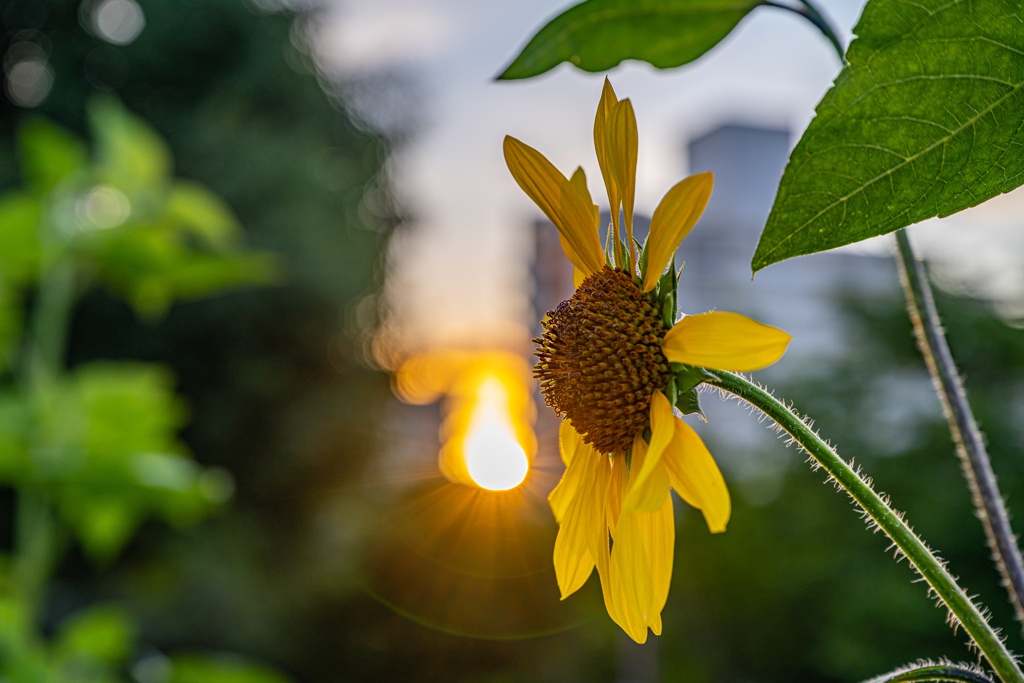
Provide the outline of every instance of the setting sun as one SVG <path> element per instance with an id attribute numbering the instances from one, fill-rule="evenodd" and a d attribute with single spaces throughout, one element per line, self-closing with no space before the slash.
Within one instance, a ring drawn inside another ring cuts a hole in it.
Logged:
<path id="1" fill-rule="evenodd" d="M 441 446 L 438 459 L 440 471 L 451 481 L 469 486 L 496 491 L 512 489 L 520 485 L 528 474 L 531 460 L 536 450 L 536 439 L 532 429 L 534 410 L 530 392 L 529 364 L 520 355 L 502 351 L 468 351 L 444 349 L 419 354 L 404 361 L 395 377 L 395 394 L 404 401 L 416 404 L 425 404 L 442 399 Z"/>
<path id="2" fill-rule="evenodd" d="M 475 483 L 483 488 L 493 490 L 507 490 L 517 486 L 525 479 L 529 466 L 525 451 L 518 441 L 510 415 L 508 391 L 499 379 L 490 376 L 481 383 L 463 444 L 463 451 L 467 470 Z"/>

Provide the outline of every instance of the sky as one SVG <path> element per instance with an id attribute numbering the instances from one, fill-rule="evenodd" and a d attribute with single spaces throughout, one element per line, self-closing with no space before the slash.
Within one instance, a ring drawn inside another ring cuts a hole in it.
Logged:
<path id="1" fill-rule="evenodd" d="M 414 221 L 394 242 L 386 290 L 400 349 L 405 353 L 442 346 L 495 346 L 521 351 L 528 340 L 528 258 L 532 251 L 531 225 L 541 214 L 515 184 L 504 163 L 501 142 L 507 133 L 542 151 L 566 176 L 581 164 L 597 202 L 606 206 L 592 142 L 592 125 L 604 75 L 586 73 L 564 64 L 539 78 L 497 83 L 494 79 L 542 25 L 572 4 L 556 0 L 481 1 L 477 0 L 337 0 L 322 13 L 314 30 L 314 45 L 323 69 L 341 80 L 399 73 L 411 89 L 417 129 L 390 164 L 398 200 Z M 790 128 L 794 144 L 841 66 L 831 46 L 808 22 L 788 11 L 763 6 L 750 14 L 725 40 L 696 63 L 665 72 L 629 61 L 608 74 L 619 97 L 632 100 L 639 128 L 636 213 L 650 214 L 665 191 L 687 174 L 686 142 L 726 122 Z M 939 280 L 951 288 L 1005 299 L 1024 292 L 1024 232 L 1014 229 L 1024 205 L 1020 193 L 995 199 L 980 208 L 912 229 L 912 238 L 934 262 Z M 861 0 L 823 0 L 820 5 L 846 44 L 862 8 Z M 884 237 L 856 247 L 877 252 L 888 251 L 890 242 Z"/>

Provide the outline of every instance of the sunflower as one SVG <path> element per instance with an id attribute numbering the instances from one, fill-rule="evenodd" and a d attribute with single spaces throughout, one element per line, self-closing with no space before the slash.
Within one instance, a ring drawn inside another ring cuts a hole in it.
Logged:
<path id="1" fill-rule="evenodd" d="M 638 144 L 635 116 L 629 99 L 619 101 L 606 78 L 594 125 L 594 141 L 612 216 L 605 248 L 600 244 L 598 208 L 593 202 L 581 167 L 568 180 L 538 151 L 511 137 L 504 138 L 505 161 L 518 184 L 557 227 L 564 252 L 574 266 L 574 295 L 546 316 L 534 371 L 546 402 L 560 417 L 560 452 L 567 470 L 548 498 L 559 527 L 554 549 L 554 566 L 562 599 L 579 589 L 597 567 L 608 615 L 636 642 L 645 643 L 648 629 L 661 635 L 661 613 L 669 592 L 674 550 L 673 488 L 690 506 L 700 509 L 712 534 L 724 531 L 732 510 L 729 495 L 718 466 L 694 430 L 675 414 L 700 412 L 695 389 L 705 377 L 702 368 L 743 372 L 766 367 L 781 357 L 791 338 L 784 332 L 735 313 L 712 312 L 676 318 L 674 252 L 702 214 L 712 191 L 712 175 L 706 172 L 686 178 L 669 190 L 652 216 L 648 240 L 641 246 L 633 237 L 633 211 Z"/>

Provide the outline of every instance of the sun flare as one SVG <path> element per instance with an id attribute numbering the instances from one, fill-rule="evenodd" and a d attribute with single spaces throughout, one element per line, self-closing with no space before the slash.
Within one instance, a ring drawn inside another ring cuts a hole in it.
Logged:
<path id="1" fill-rule="evenodd" d="M 463 446 L 463 452 L 468 472 L 473 481 L 481 487 L 490 490 L 506 490 L 518 486 L 525 478 L 529 468 L 529 464 L 525 451 L 518 441 L 510 414 L 508 392 L 503 383 L 496 377 L 489 377 L 482 382 L 478 390 L 477 401 L 470 418 Z"/>
<path id="2" fill-rule="evenodd" d="M 529 366 L 521 356 L 503 351 L 475 351 L 437 350 L 416 355 L 404 362 L 396 375 L 395 392 L 403 401 L 423 405 L 443 398 L 443 418 L 441 428 L 440 470 L 449 480 L 469 486 L 496 491 L 514 489 L 526 479 L 536 447 L 536 439 L 532 429 L 534 408 L 530 392 Z"/>

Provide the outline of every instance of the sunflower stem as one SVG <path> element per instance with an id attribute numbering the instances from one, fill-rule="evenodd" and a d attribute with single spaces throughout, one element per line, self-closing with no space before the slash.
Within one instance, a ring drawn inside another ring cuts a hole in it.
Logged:
<path id="1" fill-rule="evenodd" d="M 943 564 L 903 520 L 903 515 L 894 510 L 849 463 L 845 461 L 828 445 L 791 409 L 764 390 L 741 376 L 726 371 L 708 370 L 708 384 L 733 394 L 757 408 L 775 422 L 809 453 L 891 539 L 947 607 L 954 622 L 961 625 L 1004 683 L 1023 683 L 1024 677 L 1014 658 L 978 608 L 949 573 Z"/>
<path id="2" fill-rule="evenodd" d="M 900 229 L 896 234 L 901 280 L 916 339 L 940 399 L 977 514 L 983 525 L 990 550 L 1019 622 L 1024 625 L 1024 563 L 1004 505 L 984 442 L 966 395 L 943 331 L 924 264 L 916 255 L 905 231 Z"/>
<path id="3" fill-rule="evenodd" d="M 866 681 L 863 683 L 913 683 L 936 682 L 993 683 L 991 679 L 978 671 L 976 667 L 970 665 L 946 663 L 936 664 L 927 662 L 901 668 Z"/>

